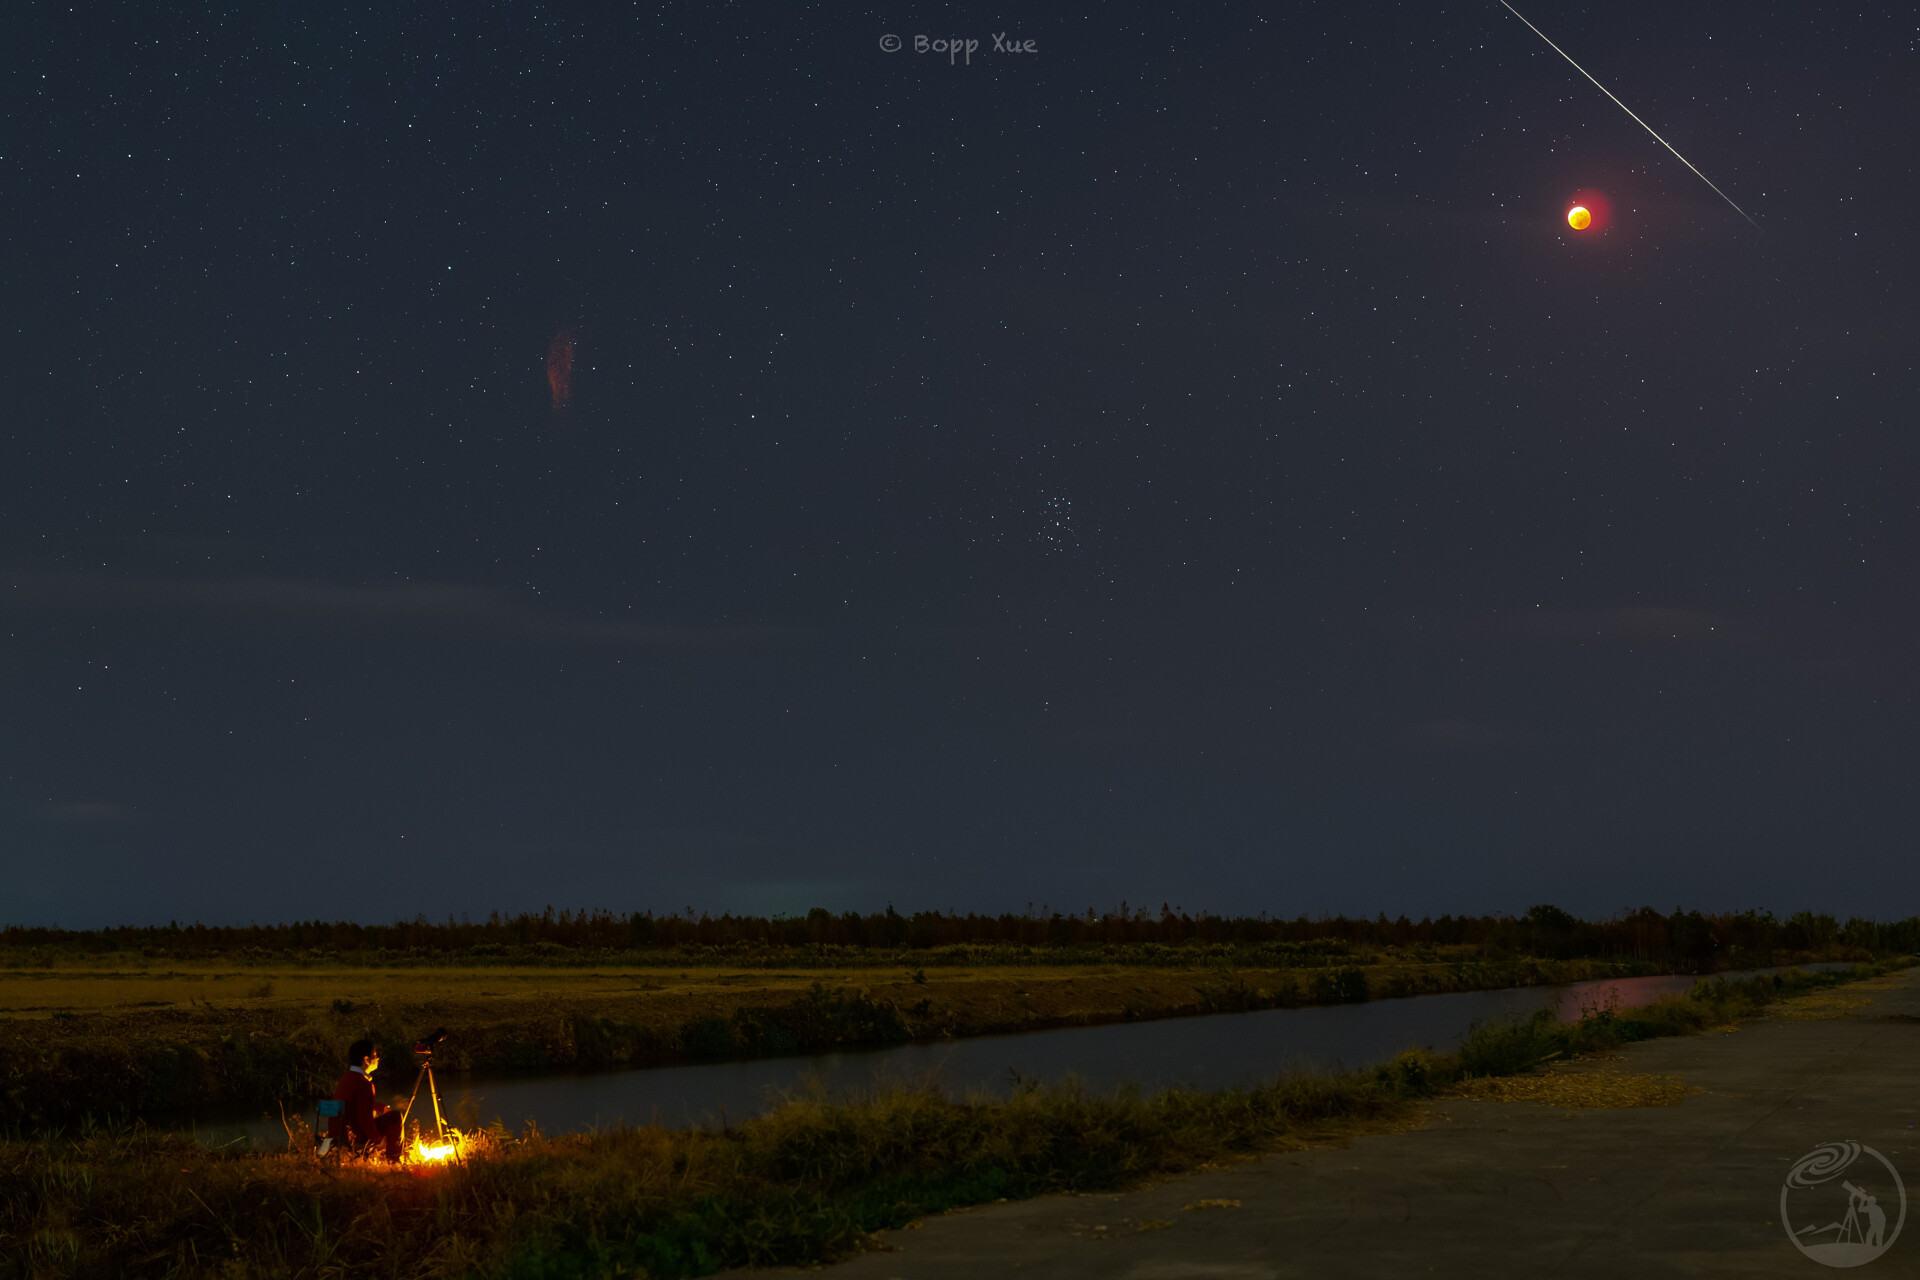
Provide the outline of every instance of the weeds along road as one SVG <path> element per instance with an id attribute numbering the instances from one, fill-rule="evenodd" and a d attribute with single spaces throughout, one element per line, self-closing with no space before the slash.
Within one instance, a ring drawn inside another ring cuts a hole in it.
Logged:
<path id="1" fill-rule="evenodd" d="M 1795 1162 L 1823 1144 L 1855 1141 L 1880 1152 L 1906 1180 L 1911 1209 L 1897 1238 L 1898 1212 L 1888 1196 L 1884 1274 L 1911 1274 L 1920 1248 L 1920 971 L 1911 970 L 1792 1001 L 1738 1030 L 1635 1044 L 1607 1060 L 1578 1062 L 1562 1073 L 1676 1077 L 1698 1090 L 1672 1105 L 1594 1108 L 1454 1097 L 1432 1105 L 1425 1127 L 1223 1167 L 1128 1194 L 1046 1198 L 942 1216 L 885 1237 L 889 1247 L 829 1269 L 840 1280 L 972 1280 L 985 1275 L 1075 1280 L 1274 1280 L 1295 1277 L 1675 1276 L 1808 1277 L 1827 1273 L 1795 1247 L 1780 1224 L 1782 1184 Z M 1836 1219 L 1847 1207 L 1838 1177 L 1828 1189 Z M 1587 1083 L 1569 1079 L 1556 1092 L 1580 1101 Z"/>

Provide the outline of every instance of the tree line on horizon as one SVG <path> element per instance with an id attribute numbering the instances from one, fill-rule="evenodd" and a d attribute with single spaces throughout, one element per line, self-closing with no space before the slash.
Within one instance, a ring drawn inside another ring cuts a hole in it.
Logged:
<path id="1" fill-rule="evenodd" d="M 1343 945 L 1347 947 L 1462 946 L 1555 958 L 1608 957 L 1707 959 L 1717 954 L 1819 951 L 1840 947 L 1883 953 L 1920 951 L 1920 916 L 1887 923 L 1801 911 L 1783 920 L 1766 911 L 1660 913 L 1650 907 L 1587 921 L 1549 904 L 1535 906 L 1522 916 L 1356 917 L 1224 916 L 1163 906 L 1157 914 L 1122 903 L 1114 912 L 1071 915 L 1053 911 L 991 914 L 923 911 L 904 916 L 890 905 L 881 913 L 810 911 L 804 916 L 623 913 L 582 909 L 431 921 L 424 916 L 383 925 L 317 920 L 282 924 L 125 926 L 88 930 L 22 926 L 0 927 L 0 948 L 100 952 L 145 951 L 185 957 L 243 952 L 496 952 L 502 949 L 629 951 L 832 947 L 917 950 L 962 946 L 1034 947 Z"/>

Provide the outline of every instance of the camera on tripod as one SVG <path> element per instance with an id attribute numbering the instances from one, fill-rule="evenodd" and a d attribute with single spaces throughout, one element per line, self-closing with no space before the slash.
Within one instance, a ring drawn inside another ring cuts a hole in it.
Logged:
<path id="1" fill-rule="evenodd" d="M 402 1132 L 410 1115 L 422 1081 L 426 1082 L 434 1116 L 436 1134 L 444 1139 L 445 1129 L 433 1074 L 432 1054 L 447 1038 L 447 1030 L 441 1027 L 414 1042 L 413 1052 L 421 1058 L 420 1069 L 406 1107 L 402 1115 Z"/>

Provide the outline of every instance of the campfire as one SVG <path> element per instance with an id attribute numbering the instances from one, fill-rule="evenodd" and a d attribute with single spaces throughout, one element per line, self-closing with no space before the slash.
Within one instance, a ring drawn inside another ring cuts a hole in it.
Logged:
<path id="1" fill-rule="evenodd" d="M 433 1165 L 461 1159 L 472 1144 L 470 1140 L 458 1130 L 448 1127 L 442 1134 L 436 1135 L 423 1132 L 417 1133 L 404 1155 L 405 1162 L 414 1165 Z"/>

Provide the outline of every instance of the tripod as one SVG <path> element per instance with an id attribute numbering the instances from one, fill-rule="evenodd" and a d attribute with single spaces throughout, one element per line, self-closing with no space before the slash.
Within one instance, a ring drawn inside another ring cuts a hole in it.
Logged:
<path id="1" fill-rule="evenodd" d="M 1858 1211 L 1866 1202 L 1866 1193 L 1849 1182 L 1843 1182 L 1843 1186 L 1848 1190 L 1849 1194 L 1847 1211 L 1836 1243 L 1860 1243 L 1864 1241 L 1864 1234 L 1860 1228 Z"/>
<path id="2" fill-rule="evenodd" d="M 432 1070 L 432 1048 L 422 1049 L 416 1045 L 416 1051 L 422 1054 L 421 1067 L 406 1108 L 403 1112 L 401 1129 L 404 1136 L 406 1123 L 418 1094 L 422 1081 L 426 1083 L 435 1118 L 437 1138 L 444 1138 L 444 1126 Z"/>

